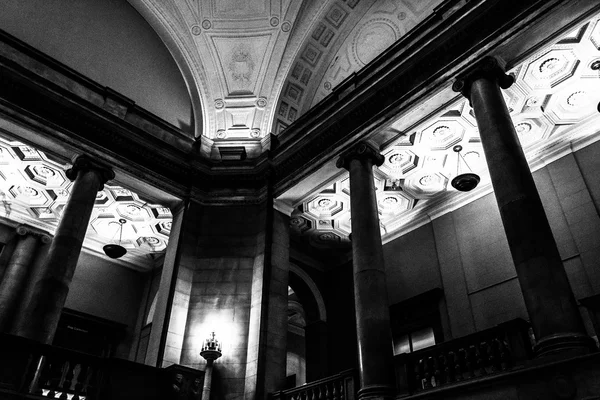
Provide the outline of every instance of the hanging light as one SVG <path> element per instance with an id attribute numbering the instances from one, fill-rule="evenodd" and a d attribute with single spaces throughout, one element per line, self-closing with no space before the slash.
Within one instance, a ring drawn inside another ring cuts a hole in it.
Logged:
<path id="1" fill-rule="evenodd" d="M 121 245 L 122 235 L 123 224 L 126 223 L 126 219 L 119 219 L 118 224 L 119 222 L 119 240 L 118 244 L 114 244 L 114 243 L 103 246 L 103 250 L 108 257 L 115 259 L 119 258 L 126 254 L 127 250 Z"/>
<path id="2" fill-rule="evenodd" d="M 453 151 L 457 153 L 457 174 L 455 178 L 451 180 L 451 185 L 457 190 L 465 192 L 473 190 L 477 186 L 480 181 L 480 177 L 476 174 L 471 171 L 471 169 L 464 158 L 461 153 L 462 149 L 463 149 L 461 145 L 457 145 L 453 147 Z M 459 174 L 460 168 L 460 161 L 461 159 L 469 170 L 469 172 L 465 173 Z"/>

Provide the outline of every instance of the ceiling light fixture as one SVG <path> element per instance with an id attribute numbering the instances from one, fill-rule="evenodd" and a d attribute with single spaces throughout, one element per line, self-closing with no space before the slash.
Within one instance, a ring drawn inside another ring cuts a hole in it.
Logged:
<path id="1" fill-rule="evenodd" d="M 119 222 L 119 240 L 118 244 L 111 243 L 103 246 L 103 250 L 108 257 L 115 259 L 119 258 L 126 254 L 127 250 L 121 245 L 123 225 L 127 221 L 124 219 L 119 219 L 118 224 Z"/>
<path id="2" fill-rule="evenodd" d="M 473 172 L 460 152 L 461 152 L 463 148 L 460 144 L 453 147 L 453 151 L 457 153 L 457 168 L 456 177 L 451 181 L 451 185 L 457 190 L 465 192 L 473 190 L 477 186 L 480 181 L 480 177 Z M 460 163 L 461 159 L 469 170 L 469 172 L 465 173 L 459 174 L 460 170 Z"/>

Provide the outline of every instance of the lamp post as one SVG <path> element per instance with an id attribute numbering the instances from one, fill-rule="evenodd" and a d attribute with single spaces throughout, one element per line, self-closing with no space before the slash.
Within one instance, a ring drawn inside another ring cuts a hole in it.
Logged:
<path id="1" fill-rule="evenodd" d="M 222 356 L 222 351 L 221 343 L 215 338 L 215 334 L 213 331 L 210 335 L 210 337 L 205 340 L 201 350 L 200 354 L 207 362 L 204 379 L 204 383 L 201 400 L 210 400 L 211 383 L 212 377 L 213 364 L 215 360 Z"/>

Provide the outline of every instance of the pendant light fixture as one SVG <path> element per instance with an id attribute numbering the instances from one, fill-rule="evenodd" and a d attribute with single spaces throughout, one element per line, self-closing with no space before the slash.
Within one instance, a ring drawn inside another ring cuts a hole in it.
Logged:
<path id="1" fill-rule="evenodd" d="M 118 224 L 119 222 L 119 240 L 118 244 L 111 243 L 103 246 L 103 250 L 108 257 L 115 259 L 119 258 L 126 254 L 127 250 L 121 245 L 122 235 L 123 224 L 126 223 L 126 219 L 119 219 Z"/>
<path id="2" fill-rule="evenodd" d="M 457 190 L 465 192 L 473 190 L 477 186 L 480 181 L 480 177 L 473 172 L 460 152 L 463 150 L 462 145 L 457 145 L 453 147 L 453 151 L 457 153 L 457 170 L 456 177 L 451 181 L 451 185 Z M 459 174 L 460 170 L 461 158 L 470 172 Z"/>

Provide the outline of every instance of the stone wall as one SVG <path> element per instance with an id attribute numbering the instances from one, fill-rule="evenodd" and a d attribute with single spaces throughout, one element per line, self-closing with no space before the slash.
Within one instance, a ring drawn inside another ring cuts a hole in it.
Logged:
<path id="1" fill-rule="evenodd" d="M 437 287 L 443 288 L 445 301 L 441 306 L 442 321 L 446 338 L 455 338 L 488 328 L 502 322 L 518 317 L 529 319 L 527 314 L 495 199 L 491 193 L 461 208 L 446 214 L 384 246 L 388 289 L 392 305 Z M 600 166 L 600 141 L 583 149 L 565 156 L 536 171 L 534 177 L 571 284 L 577 300 L 600 293 L 600 218 L 598 214 L 600 203 L 600 182 L 595 177 Z M 588 312 L 582 312 L 590 335 L 594 335 Z"/>

